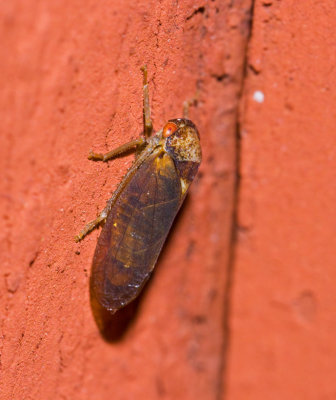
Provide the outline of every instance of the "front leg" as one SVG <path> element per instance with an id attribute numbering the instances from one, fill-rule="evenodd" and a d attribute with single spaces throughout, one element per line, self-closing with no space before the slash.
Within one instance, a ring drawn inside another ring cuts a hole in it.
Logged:
<path id="1" fill-rule="evenodd" d="M 140 69 L 143 73 L 143 114 L 144 132 L 145 138 L 147 138 L 151 136 L 153 131 L 153 126 L 151 118 L 150 106 L 149 95 L 148 83 L 147 72 L 147 66 L 145 65 Z"/>
<path id="2" fill-rule="evenodd" d="M 116 148 L 105 154 L 97 153 L 90 151 L 88 159 L 96 161 L 106 161 L 128 151 L 144 145 L 146 142 L 144 138 L 139 138 L 129 142 Z M 105 222 L 106 219 L 109 212 L 118 192 L 117 190 L 112 196 L 112 198 L 108 201 L 106 206 L 96 219 L 90 222 L 81 230 L 79 234 L 75 236 L 75 241 L 78 242 L 84 238 L 87 234 L 100 225 Z"/>
<path id="3" fill-rule="evenodd" d="M 108 215 L 115 201 L 125 186 L 130 175 L 137 170 L 146 157 L 153 152 L 156 146 L 156 142 L 148 138 L 152 135 L 153 127 L 150 112 L 149 95 L 147 73 L 147 68 L 145 64 L 141 69 L 143 73 L 143 108 L 144 130 L 144 136 L 131 141 L 116 148 L 105 154 L 90 151 L 88 158 L 89 160 L 105 162 L 115 157 L 132 150 L 136 150 L 136 158 L 132 168 L 128 171 L 123 180 L 114 193 L 104 209 L 95 220 L 90 222 L 81 230 L 79 234 L 75 236 L 75 241 L 78 242 L 84 238 L 87 234 L 100 225 L 105 222 Z"/>
<path id="4" fill-rule="evenodd" d="M 119 155 L 136 148 L 142 146 L 147 142 L 144 138 L 141 137 L 139 138 L 131 141 L 116 148 L 105 154 L 97 153 L 92 152 L 94 151 L 90 151 L 88 158 L 89 160 L 98 161 L 103 161 L 105 162 Z"/>
<path id="5" fill-rule="evenodd" d="M 188 119 L 189 119 L 189 110 L 191 106 L 193 106 L 197 105 L 198 100 L 199 96 L 199 92 L 198 89 L 194 97 L 188 100 L 184 101 L 183 106 L 183 118 Z"/>

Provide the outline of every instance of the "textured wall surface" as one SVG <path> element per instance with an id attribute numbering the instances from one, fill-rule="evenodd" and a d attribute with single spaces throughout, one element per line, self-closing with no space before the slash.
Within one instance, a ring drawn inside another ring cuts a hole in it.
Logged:
<path id="1" fill-rule="evenodd" d="M 336 231 L 336 81 L 335 66 L 336 60 L 335 1 L 287 1 L 257 1 L 255 6 L 241 118 L 240 186 L 239 195 L 238 227 L 230 320 L 231 341 L 229 354 L 228 399 L 296 399 L 336 399 L 336 344 L 335 340 L 336 322 L 335 308 L 336 300 Z"/>
<path id="2" fill-rule="evenodd" d="M 236 179 L 236 131 L 239 94 L 242 88 L 245 51 L 250 30 L 251 2 L 143 1 L 94 1 L 64 0 L 43 2 L 15 0 L 1 4 L 1 131 L 1 212 L 3 224 L 0 235 L 1 256 L 0 307 L 1 399 L 157 399 L 219 399 L 225 391 L 222 378 L 225 373 L 227 341 L 227 290 L 231 256 L 231 238 Z M 105 203 L 132 162 L 132 155 L 104 164 L 87 161 L 88 150 L 106 151 L 138 136 L 142 128 L 142 79 L 140 68 L 144 63 L 148 64 L 154 125 L 157 130 L 170 118 L 181 116 L 183 101 L 199 93 L 198 105 L 191 110 L 191 117 L 199 128 L 202 138 L 204 160 L 198 177 L 172 231 L 153 278 L 133 313 L 102 323 L 93 317 L 89 293 L 89 277 L 92 257 L 99 232 L 95 231 L 77 245 L 73 236 L 104 207 Z"/>
<path id="3" fill-rule="evenodd" d="M 257 0 L 149 1 L 14 0 L 1 3 L 0 90 L 0 207 L 2 226 L 0 237 L 0 400 L 42 399 L 101 400 L 155 399 L 264 400 L 327 400 L 336 399 L 335 363 L 336 199 L 336 77 L 335 73 L 336 43 L 334 1 Z M 189 115 L 200 130 L 204 163 L 172 230 L 152 278 L 137 303 L 115 316 L 97 315 L 90 301 L 89 284 L 91 261 L 99 233 L 98 229 L 77 245 L 73 238 L 85 224 L 97 215 L 131 164 L 132 154 L 105 164 L 87 161 L 88 150 L 106 151 L 140 135 L 142 127 L 142 79 L 140 66 L 148 64 L 153 121 L 157 131 L 168 119 L 181 116 L 183 102 L 198 93 L 198 102 Z"/>

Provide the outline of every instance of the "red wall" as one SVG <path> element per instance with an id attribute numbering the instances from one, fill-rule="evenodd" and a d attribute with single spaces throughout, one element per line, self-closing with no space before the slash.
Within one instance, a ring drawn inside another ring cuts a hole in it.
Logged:
<path id="1" fill-rule="evenodd" d="M 335 7 L 333 2 L 261 1 L 203 1 L 91 1 L 64 0 L 46 2 L 14 0 L 0 5 L 1 24 L 0 71 L 1 136 L 0 157 L 0 208 L 2 219 L 0 238 L 0 399 L 84 399 L 92 400 L 157 399 L 335 399 L 335 371 L 334 318 L 335 234 L 335 105 Z M 91 262 L 99 231 L 94 232 L 77 245 L 73 237 L 101 210 L 132 162 L 132 155 L 104 164 L 87 161 L 88 150 L 106 151 L 140 135 L 142 124 L 142 80 L 140 68 L 147 62 L 154 127 L 159 130 L 168 119 L 181 116 L 183 101 L 199 93 L 199 101 L 190 116 L 200 130 L 204 157 L 201 169 L 169 237 L 152 280 L 135 306 L 115 317 L 97 315 L 90 302 L 89 285 Z"/>
<path id="2" fill-rule="evenodd" d="M 336 59 L 335 3 L 331 1 L 319 2 L 275 1 L 271 2 L 256 2 L 248 56 L 247 75 L 242 103 L 241 124 L 240 181 L 238 209 L 238 227 L 230 324 L 231 330 L 231 341 L 229 361 L 228 399 L 336 399 L 336 344 L 335 340 L 336 268 L 336 113 L 335 67 Z M 264 101 L 259 103 L 253 99 L 257 91 L 264 93 Z"/>

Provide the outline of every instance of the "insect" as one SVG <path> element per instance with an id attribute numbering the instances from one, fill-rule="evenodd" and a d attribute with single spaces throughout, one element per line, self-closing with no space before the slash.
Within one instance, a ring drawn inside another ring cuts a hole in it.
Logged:
<path id="1" fill-rule="evenodd" d="M 102 307 L 113 313 L 125 306 L 138 296 L 151 274 L 174 219 L 198 170 L 201 160 L 201 150 L 199 134 L 194 124 L 188 118 L 170 119 L 160 131 L 152 136 L 153 128 L 150 112 L 147 70 L 145 65 L 142 69 L 143 75 L 143 106 L 144 136 L 123 145 L 105 154 L 90 152 L 88 159 L 104 162 L 132 149 L 137 150 L 137 157 L 100 215 L 93 221 L 87 224 L 75 238 L 76 242 L 80 241 L 94 228 L 105 222 L 98 240 L 94 255 L 91 276 L 91 287 L 94 295 Z"/>

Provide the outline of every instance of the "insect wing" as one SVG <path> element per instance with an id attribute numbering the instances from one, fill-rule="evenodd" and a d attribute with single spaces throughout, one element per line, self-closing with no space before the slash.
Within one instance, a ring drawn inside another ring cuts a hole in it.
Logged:
<path id="1" fill-rule="evenodd" d="M 94 294 L 102 306 L 114 312 L 132 301 L 139 293 L 152 272 L 164 242 L 174 219 L 181 204 L 181 184 L 176 172 L 174 162 L 168 154 L 163 151 L 159 154 L 153 154 L 147 158 L 130 179 L 112 207 L 99 238 L 93 261 L 91 283 Z"/>

